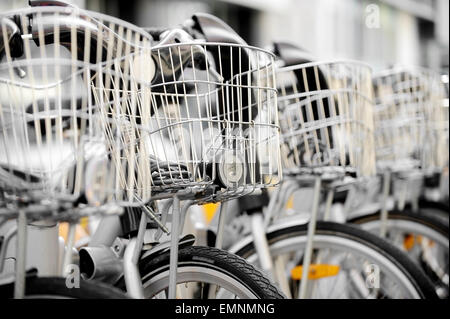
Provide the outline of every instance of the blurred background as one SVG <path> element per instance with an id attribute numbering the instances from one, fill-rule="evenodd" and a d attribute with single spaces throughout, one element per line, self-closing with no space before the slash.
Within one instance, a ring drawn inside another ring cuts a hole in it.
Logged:
<path id="1" fill-rule="evenodd" d="M 306 0 L 73 0 L 67 1 L 84 8 L 109 14 L 141 26 L 156 26 L 165 27 L 179 24 L 196 12 L 207 12 L 218 16 L 234 28 L 249 44 L 266 48 L 274 39 L 294 42 L 321 59 L 344 58 L 363 60 L 371 64 L 376 71 L 394 64 L 421 65 L 448 73 L 449 61 L 449 0 L 318 0 L 314 1 Z M 1 0 L 0 11 L 26 6 L 29 1 L 23 0 Z"/>

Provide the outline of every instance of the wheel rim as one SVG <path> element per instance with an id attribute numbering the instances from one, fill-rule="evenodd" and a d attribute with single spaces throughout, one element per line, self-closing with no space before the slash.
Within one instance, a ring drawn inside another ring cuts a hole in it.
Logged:
<path id="1" fill-rule="evenodd" d="M 314 238 L 314 248 L 323 251 L 328 250 L 340 253 L 349 254 L 349 252 L 359 257 L 379 266 L 381 277 L 387 282 L 396 283 L 403 295 L 396 295 L 402 298 L 420 298 L 420 295 L 411 280 L 403 272 L 399 267 L 377 251 L 367 246 L 353 240 L 347 238 L 335 236 L 317 234 Z M 293 237 L 285 238 L 271 244 L 270 249 L 272 257 L 274 258 L 294 252 L 303 252 L 306 244 L 306 236 L 297 236 Z M 250 263 L 257 264 L 257 255 L 253 253 L 246 258 Z M 323 278 L 315 282 L 323 281 L 328 278 Z"/>
<path id="2" fill-rule="evenodd" d="M 412 250 L 406 250 L 401 239 L 405 237 L 406 234 L 411 234 L 415 237 L 418 235 L 429 239 L 437 245 L 431 249 L 434 261 L 438 262 L 440 270 L 441 270 L 446 274 L 441 274 L 439 279 L 432 280 L 438 288 L 438 294 L 442 297 L 448 297 L 449 291 L 449 285 L 448 281 L 449 275 L 449 267 L 448 258 L 449 244 L 448 237 L 433 229 L 415 221 L 402 219 L 393 219 L 387 221 L 387 227 L 389 236 L 387 239 L 391 241 L 396 246 L 402 249 L 420 265 L 420 261 L 422 257 L 422 251 Z M 373 233 L 379 233 L 381 222 L 377 219 L 360 224 L 361 227 L 366 230 Z"/>

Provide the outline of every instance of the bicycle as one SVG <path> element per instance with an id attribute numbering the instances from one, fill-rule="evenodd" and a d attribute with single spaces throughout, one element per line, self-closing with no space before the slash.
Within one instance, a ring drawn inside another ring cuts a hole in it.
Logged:
<path id="1" fill-rule="evenodd" d="M 2 278 L 1 292 L 3 297 L 84 298 L 126 298 L 125 294 L 112 286 L 95 281 L 89 282 L 81 281 L 78 289 L 69 289 L 65 277 L 72 260 L 74 226 L 81 217 L 97 214 L 114 215 L 121 212 L 112 201 L 93 202 L 85 199 L 86 173 L 98 157 L 106 156 L 102 153 L 103 133 L 94 125 L 98 123 L 97 105 L 91 105 L 90 86 L 91 76 L 102 74 L 107 68 L 112 59 L 123 55 L 119 48 L 110 56 L 102 56 L 101 50 L 105 49 L 101 36 L 109 35 L 108 39 L 119 38 L 116 30 L 134 37 L 139 41 L 134 44 L 129 42 L 124 51 L 145 48 L 145 40 L 150 40 L 147 34 L 134 26 L 100 14 L 88 14 L 91 20 L 83 26 L 86 33 L 78 33 L 77 15 L 86 13 L 72 7 L 42 7 L 49 2 L 33 1 L 30 8 L 2 13 L 1 18 L 2 35 L 0 45 L 1 90 L 0 113 L 1 150 L 0 154 L 1 222 L 4 226 L 0 254 Z M 70 222 L 69 239 L 65 248 L 58 241 L 57 226 L 60 221 Z M 105 166 L 101 176 L 104 180 L 113 179 L 115 170 Z M 100 34 L 96 26 L 103 26 L 106 31 Z M 105 191 L 115 190 L 104 183 Z M 85 46 L 77 46 L 77 41 Z M 144 45 L 140 47 L 141 39 Z"/>
<path id="2" fill-rule="evenodd" d="M 80 269 L 88 279 L 101 278 L 127 291 L 130 295 L 138 298 L 197 297 L 282 298 L 281 294 L 261 273 L 242 259 L 219 249 L 192 246 L 195 240 L 191 235 L 178 240 L 179 228 L 183 225 L 187 210 L 192 204 L 227 200 L 276 183 L 279 177 L 276 155 L 263 163 L 257 156 L 267 145 L 277 144 L 278 132 L 276 118 L 271 117 L 276 109 L 276 93 L 273 82 L 261 81 L 262 77 L 273 74 L 272 55 L 264 50 L 241 44 L 193 40 L 184 30 L 175 28 L 161 32 L 150 30 L 157 42 L 145 56 L 139 56 L 139 62 L 150 63 L 143 87 L 133 86 L 137 75 L 122 68 L 109 78 L 110 88 L 98 80 L 93 90 L 94 99 L 100 102 L 103 96 L 112 96 L 110 107 L 102 110 L 103 124 L 116 167 L 120 172 L 126 195 L 126 213 L 119 218 L 104 219 L 88 245 L 80 250 Z M 204 16 L 201 18 L 215 21 L 214 17 Z M 116 106 L 123 103 L 127 107 L 121 108 Z M 123 271 L 119 266 L 123 257 Z M 139 174 L 128 174 L 129 169 Z M 269 114 L 265 119 L 261 114 Z M 144 190 L 141 183 L 148 187 Z"/>
<path id="3" fill-rule="evenodd" d="M 284 183 L 270 195 L 270 199 L 253 198 L 241 203 L 240 209 L 250 215 L 251 233 L 232 246 L 229 250 L 256 264 L 275 279 L 288 297 L 299 298 L 311 297 L 354 298 L 435 298 L 436 294 L 428 278 L 405 254 L 386 241 L 353 226 L 330 221 L 333 199 L 337 189 L 362 182 L 375 174 L 375 162 L 372 113 L 373 105 L 370 68 L 364 64 L 352 61 L 308 62 L 304 53 L 291 45 L 282 43 L 275 45 L 275 52 L 291 64 L 278 68 L 277 75 L 281 95 L 279 99 L 282 134 L 282 158 L 284 162 Z M 293 211 L 287 212 L 283 209 L 293 192 L 306 187 L 314 189 L 307 197 L 309 205 L 305 205 L 306 216 L 302 216 Z M 375 264 L 380 284 L 378 288 L 368 282 L 376 271 L 368 266 Z M 321 188 L 326 194 L 322 209 L 320 208 Z M 324 221 L 316 221 L 320 213 Z"/>
<path id="4" fill-rule="evenodd" d="M 378 211 L 359 215 L 355 212 L 349 216 L 349 222 L 360 225 L 364 229 L 378 233 L 404 250 L 420 265 L 433 281 L 439 294 L 443 298 L 448 297 L 448 237 L 449 231 L 448 224 L 433 209 L 445 208 L 445 204 L 421 199 L 428 185 L 439 188 L 439 183 L 430 183 L 432 179 L 441 178 L 443 170 L 448 164 L 448 133 L 444 129 L 448 123 L 442 106 L 443 90 L 439 74 L 423 68 L 399 67 L 382 72 L 374 77 L 375 89 L 378 103 L 375 114 L 377 153 L 377 160 L 382 176 L 380 191 L 380 207 Z"/>

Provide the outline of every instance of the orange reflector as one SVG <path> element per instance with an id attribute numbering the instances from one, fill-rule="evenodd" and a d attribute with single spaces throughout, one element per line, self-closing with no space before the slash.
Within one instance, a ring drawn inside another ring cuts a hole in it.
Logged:
<path id="1" fill-rule="evenodd" d="M 415 236 L 411 234 L 409 234 L 405 236 L 403 244 L 404 248 L 408 251 L 412 249 L 416 243 L 420 245 L 421 243 L 422 245 L 423 238 L 421 235 L 417 235 Z M 434 243 L 434 241 L 430 240 L 428 240 L 426 244 L 430 247 L 433 247 Z"/>
<path id="2" fill-rule="evenodd" d="M 409 251 L 410 250 L 412 249 L 415 243 L 415 236 L 411 234 L 407 234 L 404 238 L 403 247 L 404 245 L 405 250 Z"/>
<path id="3" fill-rule="evenodd" d="M 339 272 L 340 268 L 338 265 L 318 264 L 312 264 L 309 266 L 309 270 L 308 279 L 318 279 L 337 275 Z M 292 279 L 296 280 L 300 280 L 302 277 L 303 267 L 302 265 L 294 267 L 291 271 L 291 275 Z"/>

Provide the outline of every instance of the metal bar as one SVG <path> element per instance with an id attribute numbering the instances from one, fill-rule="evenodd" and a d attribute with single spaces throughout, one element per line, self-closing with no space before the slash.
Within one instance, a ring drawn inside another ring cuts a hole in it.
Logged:
<path id="1" fill-rule="evenodd" d="M 282 291 L 286 296 L 288 299 L 292 299 L 292 295 L 289 286 L 288 278 L 286 275 L 286 255 L 281 255 L 277 257 L 276 257 L 274 261 L 274 272 L 276 277 L 276 281 L 279 285 Z"/>
<path id="2" fill-rule="evenodd" d="M 128 294 L 133 298 L 140 299 L 144 299 L 144 293 L 142 285 L 142 280 L 140 275 L 138 263 L 143 244 L 147 223 L 147 217 L 144 211 L 141 215 L 140 223 L 138 233 L 136 237 L 131 239 L 127 246 L 125 250 L 124 257 L 124 275 L 126 287 Z"/>
<path id="3" fill-rule="evenodd" d="M 133 254 L 136 246 L 137 238 L 132 238 L 127 245 L 124 254 L 124 276 L 127 292 L 130 297 L 138 299 L 144 299 L 144 296 L 141 277 L 137 265 L 133 263 L 132 258 L 133 260 Z"/>
<path id="4" fill-rule="evenodd" d="M 121 231 L 122 231 L 119 216 L 103 216 L 97 228 L 92 236 L 90 241 L 88 245 L 94 247 L 101 245 L 110 246 L 112 245 L 116 237 L 120 235 Z"/>
<path id="5" fill-rule="evenodd" d="M 187 201 L 186 201 L 181 210 L 181 214 L 179 226 L 179 234 L 182 234 L 185 222 L 186 215 L 188 210 L 194 203 L 194 201 L 193 200 L 189 200 Z"/>
<path id="6" fill-rule="evenodd" d="M 72 261 L 72 249 L 74 245 L 75 237 L 76 223 L 71 223 L 69 224 L 69 228 L 68 232 L 66 248 L 64 254 L 63 263 L 61 271 L 63 277 L 66 277 L 67 273 L 67 267 Z"/>
<path id="7" fill-rule="evenodd" d="M 413 197 L 411 200 L 411 208 L 413 213 L 418 213 L 419 211 L 419 198 L 417 197 Z"/>
<path id="8" fill-rule="evenodd" d="M 281 190 L 285 184 L 286 183 L 281 183 L 275 190 L 271 195 L 270 198 L 265 215 L 265 219 L 264 222 L 265 228 L 267 228 L 273 216 L 275 205 L 276 205 L 281 193 L 280 194 Z"/>
<path id="9" fill-rule="evenodd" d="M 215 247 L 220 249 L 222 248 L 223 240 L 223 234 L 226 214 L 228 202 L 222 202 L 220 206 L 219 214 L 219 218 L 217 230 L 216 235 Z"/>
<path id="10" fill-rule="evenodd" d="M 0 275 L 3 271 L 3 270 L 5 262 L 5 258 L 8 246 L 10 241 L 17 232 L 17 224 L 14 224 L 8 228 L 8 230 L 4 236 L 2 246 L 1 244 L 0 257 Z"/>
<path id="11" fill-rule="evenodd" d="M 266 230 L 269 225 L 272 219 L 272 218 L 277 215 L 273 215 L 284 211 L 284 206 L 286 202 L 289 198 L 299 187 L 297 181 L 289 181 L 291 182 L 286 182 L 277 188 L 277 192 L 274 194 L 275 198 L 272 202 L 272 196 L 269 205 L 266 211 L 265 226 Z M 281 191 L 282 186 L 283 188 Z"/>
<path id="12" fill-rule="evenodd" d="M 313 238 L 315 233 L 317 213 L 318 213 L 320 196 L 321 178 L 319 175 L 315 180 L 314 190 L 313 205 L 312 209 L 311 216 L 308 227 L 307 242 L 305 249 L 303 263 L 302 276 L 299 293 L 299 298 L 303 300 L 306 296 L 308 280 L 309 268 L 310 265 L 313 246 Z"/>
<path id="13" fill-rule="evenodd" d="M 405 180 L 400 180 L 401 188 L 400 197 L 398 200 L 398 202 L 397 207 L 399 211 L 403 211 L 405 207 L 407 194 L 408 190 L 408 178 L 403 179 Z"/>
<path id="14" fill-rule="evenodd" d="M 388 211 L 387 204 L 390 191 L 391 173 L 389 170 L 384 173 L 383 188 L 382 208 L 380 216 L 380 236 L 384 238 L 386 235 L 387 229 Z"/>
<path id="15" fill-rule="evenodd" d="M 225 202 L 221 202 L 219 212 L 219 217 L 216 235 L 215 247 L 219 249 L 223 248 L 222 247 L 223 241 L 223 234 L 225 222 L 225 218 L 227 209 L 228 202 L 224 201 Z M 208 294 L 208 299 L 215 299 L 218 288 L 218 286 L 216 285 L 210 285 L 208 291 L 207 296 Z"/>
<path id="16" fill-rule="evenodd" d="M 176 299 L 176 284 L 177 284 L 176 280 L 178 259 L 179 232 L 180 208 L 180 200 L 176 195 L 173 200 L 172 217 L 171 235 L 170 256 L 169 280 L 168 297 L 170 299 Z"/>
<path id="17" fill-rule="evenodd" d="M 261 213 L 255 213 L 251 215 L 251 227 L 253 240 L 258 257 L 260 263 L 261 269 L 271 278 L 269 279 L 274 279 L 273 264 L 269 248 L 269 245 L 266 237 L 264 228 L 263 217 Z"/>
<path id="18" fill-rule="evenodd" d="M 352 206 L 355 199 L 356 194 L 357 196 L 357 191 L 355 187 L 350 187 L 347 194 L 345 202 L 344 201 L 343 213 L 346 219 L 347 219 L 349 215 L 351 212 Z"/>
<path id="19" fill-rule="evenodd" d="M 26 273 L 25 269 L 26 265 L 26 254 L 27 232 L 27 224 L 26 215 L 24 210 L 20 209 L 18 215 L 17 225 L 18 225 L 17 231 L 16 264 L 16 276 L 14 286 L 14 299 L 22 299 L 25 294 L 25 285 Z"/>
<path id="20" fill-rule="evenodd" d="M 136 246 L 133 252 L 132 261 L 134 264 L 138 265 L 139 258 L 142 250 L 147 223 L 147 215 L 143 212 L 142 211 L 139 227 L 137 237 Z"/>
<path id="21" fill-rule="evenodd" d="M 333 187 L 329 189 L 327 193 L 326 203 L 324 215 L 324 221 L 328 221 L 330 218 L 331 211 L 331 207 L 333 202 L 334 196 L 334 189 Z"/>

